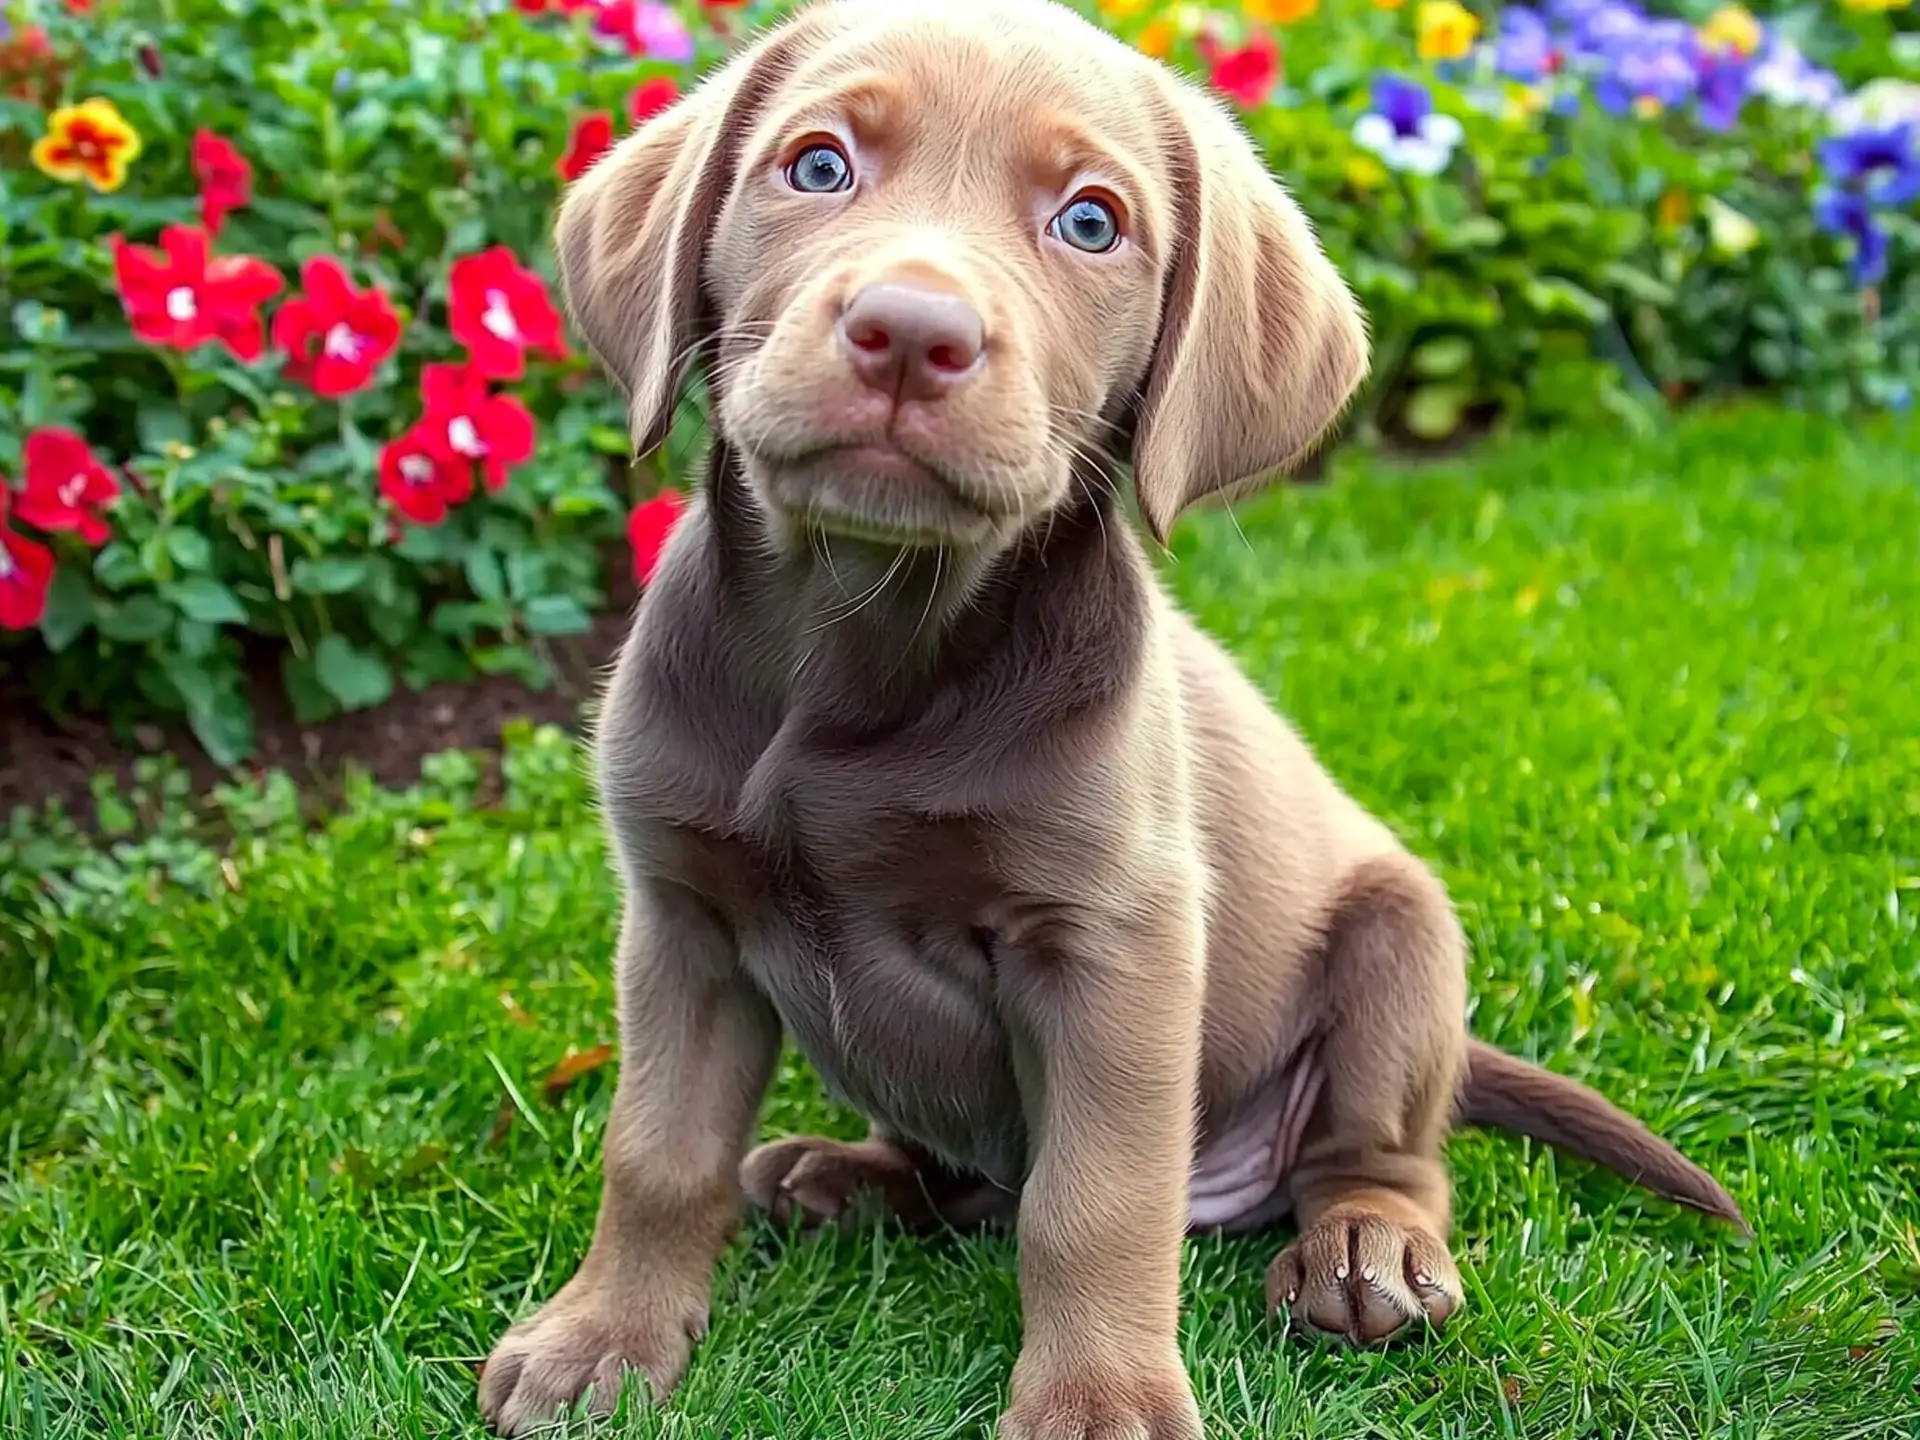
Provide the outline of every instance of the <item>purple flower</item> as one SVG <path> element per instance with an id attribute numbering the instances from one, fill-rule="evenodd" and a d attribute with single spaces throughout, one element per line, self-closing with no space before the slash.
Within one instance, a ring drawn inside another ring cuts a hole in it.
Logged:
<path id="1" fill-rule="evenodd" d="M 1821 166 L 1834 185 L 1859 188 L 1870 205 L 1887 208 L 1904 208 L 1920 196 L 1920 155 L 1915 152 L 1920 128 L 1910 121 L 1883 127 L 1865 127 L 1822 141 L 1818 153 Z"/>
<path id="2" fill-rule="evenodd" d="M 1378 155 L 1392 169 L 1433 176 L 1445 168 L 1465 132 L 1456 118 L 1435 112 L 1429 92 L 1419 84 L 1393 75 L 1378 76 L 1372 90 L 1373 110 L 1356 120 L 1352 135 L 1356 143 Z"/>
<path id="3" fill-rule="evenodd" d="M 1856 281 L 1863 286 L 1877 283 L 1886 273 L 1888 236 L 1875 222 L 1872 211 L 1866 199 L 1858 193 L 1827 187 L 1816 193 L 1813 212 L 1816 223 L 1831 234 L 1854 240 L 1855 248 L 1852 268 Z"/>
<path id="4" fill-rule="evenodd" d="M 1602 53 L 1603 69 L 1595 85 L 1595 99 L 1612 113 L 1624 113 L 1635 107 L 1651 104 L 1663 109 L 1680 105 L 1694 93 L 1698 79 L 1699 49 L 1693 29 L 1682 21 L 1643 21 L 1635 31 L 1608 44 Z"/>
<path id="5" fill-rule="evenodd" d="M 1709 129 L 1721 131 L 1733 128 L 1749 95 L 1753 68 L 1750 60 L 1734 51 L 1716 52 L 1701 51 L 1699 57 L 1697 112 L 1701 123 Z"/>
<path id="6" fill-rule="evenodd" d="M 1547 24 L 1537 11 L 1525 6 L 1514 6 L 1501 12 L 1495 50 L 1495 64 L 1500 73 L 1527 84 L 1535 83 L 1561 69 L 1562 54 Z"/>

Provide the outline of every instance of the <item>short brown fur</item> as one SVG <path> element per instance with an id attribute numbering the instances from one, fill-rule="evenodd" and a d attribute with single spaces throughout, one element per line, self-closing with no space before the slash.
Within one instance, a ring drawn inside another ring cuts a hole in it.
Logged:
<path id="1" fill-rule="evenodd" d="M 705 366 L 716 423 L 707 478 L 642 602 L 599 722 L 598 775 L 627 901 L 616 964 L 624 1062 L 606 1141 L 606 1197 L 586 1262 L 544 1309 L 503 1338 L 482 1377 L 481 1407 L 499 1431 L 522 1433 L 580 1398 L 610 1410 L 628 1370 L 670 1392 L 706 1319 L 710 1270 L 746 1198 L 779 1214 L 830 1220 L 869 1190 L 913 1223 L 1017 1219 L 1025 1329 L 1002 1440 L 1190 1440 L 1201 1426 L 1176 1345 L 1180 1243 L 1190 1225 L 1261 1226 L 1292 1211 L 1300 1231 L 1268 1273 L 1270 1300 L 1299 1328 L 1367 1344 L 1459 1309 L 1442 1138 L 1454 1119 L 1491 1121 L 1589 1156 L 1686 1203 L 1737 1220 L 1723 1189 L 1597 1095 L 1467 1040 L 1464 938 L 1440 883 L 1340 789 L 1223 653 L 1165 599 L 1119 504 L 1128 470 L 1145 522 L 1162 535 L 1187 505 L 1248 489 L 1318 444 L 1366 371 L 1362 317 L 1301 214 L 1226 114 L 1196 90 L 1046 0 L 842 0 L 804 10 L 597 164 L 569 191 L 556 234 L 570 309 L 590 345 L 631 396 L 635 440 L 658 441 L 689 369 Z M 783 1031 L 874 1127 L 858 1145 L 803 1137 L 747 1149 Z M 1109 208 L 1119 239 L 1099 252 L 1068 238 L 1061 216 L 1086 195 Z M 849 166 L 843 190 L 803 189 L 795 163 L 825 144 Z"/>

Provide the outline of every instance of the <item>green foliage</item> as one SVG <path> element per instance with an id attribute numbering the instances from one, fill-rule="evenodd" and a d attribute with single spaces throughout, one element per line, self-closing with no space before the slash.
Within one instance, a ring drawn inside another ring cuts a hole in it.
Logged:
<path id="1" fill-rule="evenodd" d="M 547 235 L 569 125 L 588 108 L 618 110 L 635 81 L 675 68 L 631 60 L 577 25 L 447 4 L 285 4 L 251 0 L 183 0 L 167 6 L 100 3 L 89 14 L 39 13 L 65 69 L 65 99 L 109 98 L 144 142 L 122 189 L 102 195 L 40 175 L 24 153 L 49 122 L 37 99 L 0 99 L 0 310 L 12 317 L 0 358 L 0 474 L 19 480 L 24 437 L 40 427 L 71 427 L 123 474 L 110 543 L 93 552 L 72 536 L 56 537 L 61 563 L 35 643 L 0 636 L 0 669 L 25 667 L 48 705 L 184 711 L 207 750 L 226 761 L 247 753 L 251 725 L 242 665 L 270 657 L 305 719 L 377 702 L 398 682 L 414 685 L 486 671 L 545 681 L 544 639 L 580 631 L 604 601 L 608 558 L 629 499 L 623 405 L 583 358 L 533 362 L 511 389 L 535 416 L 540 445 L 503 491 L 462 505 L 439 527 L 401 525 L 377 489 L 377 455 L 418 416 L 420 367 L 458 356 L 445 314 L 451 261 L 499 244 L 551 275 Z M 151 244 L 162 225 L 200 222 L 191 143 L 201 128 L 230 139 L 256 168 L 254 202 L 228 216 L 215 251 L 265 258 L 298 290 L 301 261 L 320 253 L 343 257 L 356 284 L 382 287 L 407 324 L 402 344 L 365 389 L 336 403 L 281 374 L 281 356 L 249 367 L 214 344 L 186 353 L 146 346 L 130 333 L 115 285 L 109 237 Z"/>
<path id="2" fill-rule="evenodd" d="M 459 355 L 447 307 L 452 262 L 499 245 L 551 280 L 547 233 L 570 129 L 592 111 L 621 115 L 637 81 L 695 74 L 786 4 L 677 5 L 696 42 L 690 65 L 634 59 L 594 29 L 592 9 L 531 15 L 506 4 L 104 0 L 77 16 L 49 0 L 14 0 L 0 91 L 0 307 L 0 472 L 18 484 L 26 436 L 49 426 L 75 429 L 125 478 L 109 544 L 92 551 L 71 533 L 49 537 L 60 557 L 33 635 L 0 634 L 0 672 L 25 670 L 47 706 L 182 712 L 215 757 L 237 759 L 250 745 L 249 677 L 276 671 L 304 720 L 378 702 L 395 688 L 485 672 L 545 680 L 548 642 L 590 626 L 629 502 L 677 474 L 698 441 L 700 404 L 689 403 L 663 459 L 630 476 L 622 405 L 584 358 L 534 358 L 509 389 L 534 417 L 539 446 L 500 492 L 455 505 L 445 523 L 408 523 L 378 486 L 379 456 L 419 416 L 421 368 Z M 1920 223 L 1909 208 L 1878 215 L 1890 243 L 1885 278 L 1862 285 L 1850 246 L 1816 225 L 1817 144 L 1831 120 L 1757 95 L 1720 131 L 1684 105 L 1650 115 L 1601 109 L 1591 66 L 1533 86 L 1502 78 L 1495 49 L 1509 10 L 1482 5 L 1480 43 L 1460 59 L 1423 54 L 1419 0 L 1389 10 L 1355 0 L 1208 6 L 1078 2 L 1083 10 L 1206 77 L 1232 48 L 1266 36 L 1280 54 L 1272 79 L 1244 107 L 1246 125 L 1308 212 L 1371 316 L 1376 363 L 1351 434 L 1433 446 L 1493 428 L 1598 421 L 1642 431 L 1670 400 L 1754 388 L 1824 411 L 1907 405 L 1920 381 Z M 109 237 L 145 242 L 200 215 L 191 144 L 200 130 L 231 140 L 256 168 L 256 197 L 225 220 L 218 252 L 264 258 L 296 286 L 305 259 L 339 255 L 356 283 L 383 288 L 405 323 L 404 340 L 366 388 L 339 401 L 318 398 L 273 355 L 248 365 L 212 344 L 186 354 L 135 339 L 116 288 Z M 1769 6 L 1767 44 L 1791 38 L 1853 86 L 1920 75 L 1911 17 L 1799 5 Z M 52 105 L 97 96 L 114 103 L 145 143 L 123 188 L 102 194 L 43 175 L 29 159 Z M 1463 131 L 1450 160 L 1432 175 L 1388 167 L 1354 133 L 1384 74 L 1415 80 Z M 20 59 L 29 20 L 51 35 L 45 55 Z M 1709 0 L 1663 8 L 1705 22 Z M 1254 12 L 1298 17 L 1263 29 Z"/>

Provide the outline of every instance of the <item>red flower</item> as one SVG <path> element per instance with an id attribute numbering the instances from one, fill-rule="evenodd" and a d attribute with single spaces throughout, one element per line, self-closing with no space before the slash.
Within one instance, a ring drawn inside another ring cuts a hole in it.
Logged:
<path id="1" fill-rule="evenodd" d="M 1263 103 L 1279 77 L 1280 54 L 1278 44 L 1269 34 L 1258 33 L 1241 49 L 1220 51 L 1212 60 L 1212 85 L 1243 108 L 1253 109 Z"/>
<path id="2" fill-rule="evenodd" d="M 576 179 L 612 145 L 612 117 L 607 111 L 596 111 L 581 117 L 574 124 L 565 150 L 556 164 L 556 171 L 563 180 L 570 181 Z"/>
<path id="3" fill-rule="evenodd" d="M 550 300 L 545 283 L 531 271 L 520 267 L 508 246 L 497 246 L 454 262 L 450 271 L 449 320 L 453 336 L 467 347 L 473 368 L 484 378 L 517 379 L 524 371 L 524 352 L 532 346 L 557 359 L 567 356 L 560 316 Z"/>
<path id="4" fill-rule="evenodd" d="M 633 124 L 637 126 L 670 107 L 679 98 L 680 89 L 673 77 L 664 75 L 650 78 L 639 85 L 630 93 L 627 102 L 628 113 Z"/>
<path id="5" fill-rule="evenodd" d="M 242 361 L 257 361 L 264 348 L 265 330 L 258 308 L 283 289 L 284 279 L 270 264 L 251 256 L 209 256 L 209 236 L 203 229 L 174 225 L 161 231 L 161 249 L 132 244 L 116 234 L 111 240 L 117 283 L 134 333 L 146 343 L 188 349 L 215 339 Z"/>
<path id="6" fill-rule="evenodd" d="M 0 628 L 22 630 L 36 626 L 44 611 L 47 592 L 55 566 L 54 554 L 46 547 L 4 527 L 12 496 L 4 481 L 0 478 Z"/>
<path id="7" fill-rule="evenodd" d="M 506 484 L 508 467 L 525 461 L 532 454 L 535 436 L 534 419 L 515 397 L 489 394 L 486 376 L 475 367 L 432 363 L 423 368 L 422 387 L 426 411 L 418 431 L 435 458 L 468 467 L 481 461 L 486 488 L 497 491 Z"/>
<path id="8" fill-rule="evenodd" d="M 371 287 L 362 290 L 354 287 L 342 263 L 332 256 L 315 256 L 305 263 L 302 273 L 304 294 L 293 297 L 275 313 L 272 328 L 273 343 L 290 354 L 285 373 L 305 383 L 322 397 L 339 397 L 366 387 L 378 367 L 397 345 L 403 326 L 384 291 Z"/>
<path id="9" fill-rule="evenodd" d="M 431 526 L 443 522 L 450 507 L 463 502 L 473 494 L 471 466 L 468 460 L 449 458 L 437 451 L 425 421 L 384 447 L 379 458 L 380 489 L 402 516 L 414 523 Z"/>
<path id="10" fill-rule="evenodd" d="M 93 7 L 93 0 L 65 0 L 65 7 L 69 14 L 78 16 L 90 13 Z"/>
<path id="11" fill-rule="evenodd" d="M 535 15 L 544 13 L 548 7 L 547 0 L 514 0 L 515 8 L 526 14 Z"/>
<path id="12" fill-rule="evenodd" d="M 685 511 L 685 498 L 679 491 L 664 490 L 632 509 L 627 524 L 627 536 L 632 552 L 636 578 L 644 585 L 652 579 L 668 539 Z"/>
<path id="13" fill-rule="evenodd" d="M 95 457 L 83 437 L 67 428 L 42 428 L 28 435 L 24 449 L 24 487 L 17 508 L 19 518 L 47 531 L 77 531 L 89 545 L 99 546 L 109 538 L 109 527 L 97 510 L 120 493 L 120 486 L 110 470 Z"/>
<path id="14" fill-rule="evenodd" d="M 253 173 L 251 165 L 230 142 L 203 127 L 196 132 L 192 146 L 192 168 L 201 188 L 201 212 L 204 225 L 209 234 L 217 234 L 227 214 L 250 203 L 252 195 Z"/>

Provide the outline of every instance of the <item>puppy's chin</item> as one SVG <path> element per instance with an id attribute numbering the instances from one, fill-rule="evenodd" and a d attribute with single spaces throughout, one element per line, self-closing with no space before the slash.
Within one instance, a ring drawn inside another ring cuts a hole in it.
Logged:
<path id="1" fill-rule="evenodd" d="M 790 458 L 746 455 L 748 474 L 777 520 L 801 538 L 812 531 L 886 546 L 980 552 L 998 549 L 1019 529 L 1021 517 L 989 506 L 934 469 L 888 443 L 833 446 Z"/>

